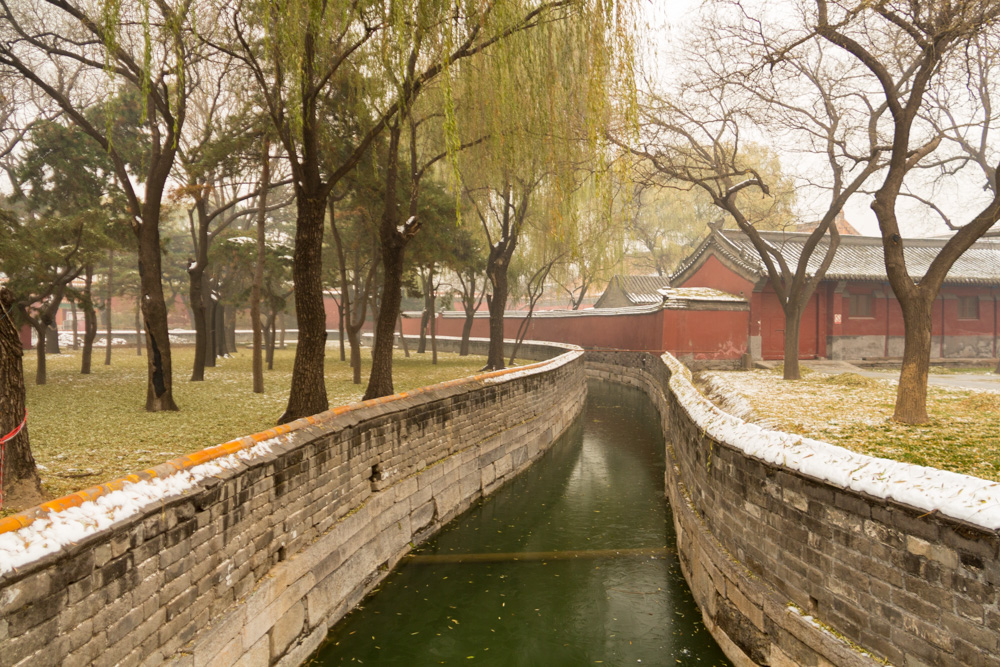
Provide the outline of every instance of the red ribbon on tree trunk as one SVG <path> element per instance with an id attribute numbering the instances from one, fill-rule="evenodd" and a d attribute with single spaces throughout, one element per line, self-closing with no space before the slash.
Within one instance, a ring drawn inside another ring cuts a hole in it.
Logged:
<path id="1" fill-rule="evenodd" d="M 26 423 L 27 413 L 27 409 L 25 409 L 25 413 L 23 418 L 19 425 L 14 429 L 6 435 L 0 438 L 0 445 L 1 445 L 12 439 L 22 430 Z"/>
<path id="2" fill-rule="evenodd" d="M 27 414 L 27 408 L 25 408 L 25 413 L 23 418 L 18 426 L 6 435 L 0 438 L 0 508 L 2 508 L 3 502 L 3 484 L 4 462 L 4 451 L 6 442 L 16 437 L 26 424 Z"/>

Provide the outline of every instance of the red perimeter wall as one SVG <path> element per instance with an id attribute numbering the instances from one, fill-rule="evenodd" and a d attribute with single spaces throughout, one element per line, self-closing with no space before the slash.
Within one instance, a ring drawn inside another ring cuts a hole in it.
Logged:
<path id="1" fill-rule="evenodd" d="M 748 351 L 749 311 L 696 310 L 664 310 L 663 349 L 679 357 L 690 356 L 696 360 L 719 359 L 738 359 Z"/>
<path id="2" fill-rule="evenodd" d="M 544 316 L 531 318 L 525 339 L 568 343 L 591 349 L 596 348 L 661 352 L 665 350 L 679 356 L 700 359 L 738 359 L 747 351 L 748 311 L 727 311 L 660 310 L 648 313 L 602 314 L 569 311 L 555 316 L 549 310 Z M 437 333 L 444 336 L 461 336 L 464 318 L 438 316 Z M 507 313 L 504 329 L 505 338 L 515 338 L 524 319 L 524 313 Z M 489 323 L 486 317 L 475 318 L 471 336 L 489 337 Z M 407 335 L 419 335 L 419 318 L 404 318 L 403 329 Z"/>

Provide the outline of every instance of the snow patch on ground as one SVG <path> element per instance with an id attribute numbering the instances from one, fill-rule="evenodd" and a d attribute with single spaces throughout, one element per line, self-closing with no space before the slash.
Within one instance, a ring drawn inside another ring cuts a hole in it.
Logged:
<path id="1" fill-rule="evenodd" d="M 19 530 L 0 534 L 0 575 L 57 551 L 67 545 L 77 542 L 122 520 L 137 514 L 150 505 L 186 493 L 207 477 L 221 475 L 224 471 L 238 469 L 242 463 L 266 455 L 283 438 L 279 437 L 263 441 L 249 448 L 165 477 L 125 484 L 123 488 L 82 504 L 59 512 L 51 512 L 46 516 Z"/>
<path id="2" fill-rule="evenodd" d="M 735 446 L 754 458 L 785 467 L 844 488 L 881 498 L 891 499 L 928 512 L 936 512 L 992 530 L 1000 529 L 1000 483 L 931 468 L 858 454 L 818 440 L 772 430 L 745 421 L 725 412 L 708 400 L 692 383 L 690 371 L 672 356 L 666 353 L 663 357 L 671 371 L 670 386 L 682 406 L 701 429 L 715 440 Z"/>
<path id="3" fill-rule="evenodd" d="M 698 376 L 704 384 L 705 395 L 714 403 L 732 415 L 746 421 L 754 420 L 754 410 L 750 400 L 723 377 L 715 373 L 705 373 Z"/>
<path id="4" fill-rule="evenodd" d="M 112 341 L 112 346 L 123 346 L 129 343 L 128 342 L 127 339 L 115 337 L 111 339 Z M 107 342 L 106 338 L 103 337 L 95 339 L 94 343 L 94 347 L 107 347 Z"/>

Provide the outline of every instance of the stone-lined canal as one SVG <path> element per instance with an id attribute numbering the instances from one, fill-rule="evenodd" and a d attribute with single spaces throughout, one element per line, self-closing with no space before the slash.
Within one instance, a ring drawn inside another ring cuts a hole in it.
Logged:
<path id="1" fill-rule="evenodd" d="M 665 502 L 663 441 L 654 408 L 642 392 L 618 385 L 590 382 L 587 406 L 579 419 L 542 459 L 512 482 L 456 519 L 408 558 L 360 606 L 336 625 L 312 660 L 312 665 L 356 664 L 408 666 L 474 664 L 531 666 L 622 665 L 729 665 L 705 628 L 678 566 L 670 509 Z"/>

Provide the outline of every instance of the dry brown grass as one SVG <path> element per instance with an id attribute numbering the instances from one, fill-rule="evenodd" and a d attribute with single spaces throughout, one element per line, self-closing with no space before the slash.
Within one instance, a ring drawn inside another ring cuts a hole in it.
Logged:
<path id="1" fill-rule="evenodd" d="M 785 381 L 773 370 L 711 374 L 746 398 L 752 406 L 752 419 L 773 428 L 813 437 L 864 454 L 913 463 L 1000 481 L 1000 394 L 951 390 L 930 386 L 928 396 L 929 424 L 915 426 L 901 424 L 891 420 L 896 394 L 895 384 L 850 373 L 832 376 L 816 372 L 796 381 Z"/>
<path id="2" fill-rule="evenodd" d="M 90 376 L 79 375 L 79 353 L 54 356 L 48 358 L 48 383 L 42 387 L 33 385 L 34 356 L 25 355 L 31 447 L 40 467 L 45 491 L 53 498 L 161 463 L 165 460 L 272 427 L 286 406 L 294 349 L 276 351 L 275 370 L 265 372 L 265 394 L 253 394 L 251 383 L 251 354 L 245 350 L 231 358 L 219 359 L 217 367 L 206 369 L 206 382 L 188 382 L 193 356 L 193 347 L 178 347 L 173 350 L 174 393 L 180 412 L 145 413 L 146 358 L 136 356 L 133 350 L 116 349 L 112 367 L 106 367 L 99 357 Z M 399 350 L 394 360 L 394 382 L 397 392 L 473 374 L 486 363 L 483 357 L 440 354 L 438 366 L 430 365 L 430 353 L 405 359 Z M 365 385 L 353 385 L 349 365 L 340 361 L 336 350 L 329 349 L 326 361 L 326 383 L 331 407 L 360 400 Z M 371 352 L 366 349 L 362 352 L 363 380 L 367 380 Z"/>

